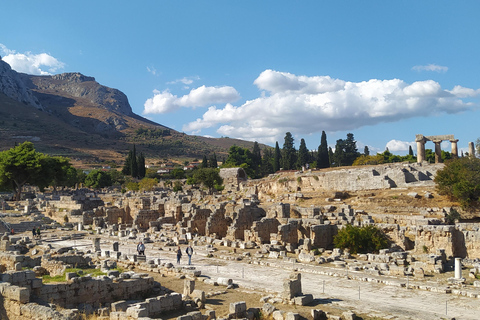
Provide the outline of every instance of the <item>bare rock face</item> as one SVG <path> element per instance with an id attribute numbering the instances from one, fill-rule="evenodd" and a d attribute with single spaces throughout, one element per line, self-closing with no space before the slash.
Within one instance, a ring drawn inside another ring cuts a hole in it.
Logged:
<path id="1" fill-rule="evenodd" d="M 0 59 L 0 93 L 4 94 L 8 97 L 18 101 L 34 107 L 41 110 L 44 110 L 44 108 L 32 92 L 26 85 L 23 81 L 19 73 L 11 69 L 10 65 L 2 60 Z"/>
<path id="2" fill-rule="evenodd" d="M 35 89 L 44 92 L 63 92 L 64 95 L 79 98 L 85 99 L 94 105 L 129 116 L 133 115 L 131 107 L 125 94 L 121 91 L 104 86 L 95 81 L 94 77 L 86 76 L 80 73 L 65 73 L 51 76 L 29 76 L 30 79 Z"/>

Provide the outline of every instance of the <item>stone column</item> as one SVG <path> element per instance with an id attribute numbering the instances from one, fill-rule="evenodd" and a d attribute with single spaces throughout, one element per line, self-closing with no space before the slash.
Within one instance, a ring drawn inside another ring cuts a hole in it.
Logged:
<path id="1" fill-rule="evenodd" d="M 100 244 L 100 238 L 95 238 L 93 241 L 94 248 L 94 252 L 96 252 L 101 251 Z"/>
<path id="2" fill-rule="evenodd" d="M 83 223 L 81 222 L 79 222 L 77 228 L 78 231 L 82 231 L 83 229 Z"/>
<path id="3" fill-rule="evenodd" d="M 462 279 L 462 267 L 461 258 L 455 258 L 455 270 L 454 268 L 455 275 L 455 279 Z"/>
<path id="4" fill-rule="evenodd" d="M 476 157 L 475 156 L 475 149 L 474 144 L 473 142 L 469 142 L 468 147 L 469 145 L 469 156 L 472 158 Z"/>
<path id="5" fill-rule="evenodd" d="M 437 140 L 433 141 L 435 145 L 435 163 L 442 163 L 441 150 L 441 144 L 442 140 Z"/>
<path id="6" fill-rule="evenodd" d="M 416 141 L 417 145 L 417 163 L 422 163 L 425 159 L 425 140 L 423 136 L 424 135 L 417 135 Z"/>
<path id="7" fill-rule="evenodd" d="M 451 149 L 452 157 L 454 158 L 458 158 L 458 151 L 457 142 L 460 140 L 456 139 L 452 139 L 451 141 L 450 139 L 451 145 Z"/>
<path id="8" fill-rule="evenodd" d="M 113 242 L 113 250 L 114 252 L 118 252 L 119 250 L 119 243 L 117 242 Z"/>

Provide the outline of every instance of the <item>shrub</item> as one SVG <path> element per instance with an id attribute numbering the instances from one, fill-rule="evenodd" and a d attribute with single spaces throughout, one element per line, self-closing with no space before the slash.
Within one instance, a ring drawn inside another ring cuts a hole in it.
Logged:
<path id="1" fill-rule="evenodd" d="M 445 167 L 437 172 L 435 179 L 437 190 L 441 195 L 446 195 L 452 199 L 460 202 L 462 208 L 467 208 L 471 207 L 478 202 L 480 195 L 480 159 L 467 157 L 463 157 L 446 162 Z"/>
<path id="2" fill-rule="evenodd" d="M 334 243 L 335 247 L 343 249 L 349 249 L 351 253 L 362 253 L 377 252 L 381 249 L 388 248 L 390 243 L 389 239 L 381 230 L 376 227 L 371 225 L 360 227 L 356 227 L 351 225 L 347 225 L 339 231 L 337 235 L 334 238 Z"/>

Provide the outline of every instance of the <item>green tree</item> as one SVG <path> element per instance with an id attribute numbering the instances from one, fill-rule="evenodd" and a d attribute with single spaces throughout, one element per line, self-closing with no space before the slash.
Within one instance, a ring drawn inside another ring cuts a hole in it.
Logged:
<path id="1" fill-rule="evenodd" d="M 330 167 L 330 162 L 328 148 L 327 139 L 325 131 L 322 131 L 321 140 L 321 142 L 318 148 L 317 159 L 317 168 L 326 168 Z"/>
<path id="2" fill-rule="evenodd" d="M 137 169 L 138 177 L 140 179 L 144 178 L 146 174 L 145 159 L 143 152 L 142 154 L 141 152 L 137 159 L 137 163 L 138 171 Z"/>
<path id="3" fill-rule="evenodd" d="M 370 154 L 370 152 L 368 146 L 365 146 L 364 149 L 364 153 L 363 153 L 365 156 L 369 156 Z"/>
<path id="4" fill-rule="evenodd" d="M 282 159 L 281 158 L 281 154 L 278 142 L 277 140 L 275 147 L 274 158 L 273 168 L 274 172 L 275 172 L 279 171 L 281 167 L 281 163 Z"/>
<path id="5" fill-rule="evenodd" d="M 36 182 L 46 187 L 46 186 L 50 185 L 56 190 L 60 186 L 65 186 L 70 187 L 74 186 L 77 182 L 76 175 L 76 170 L 70 165 L 69 159 L 62 157 L 53 157 L 45 156 L 40 160 L 41 164 L 43 173 L 43 177 L 42 182 Z"/>
<path id="6" fill-rule="evenodd" d="M 138 185 L 140 190 L 148 191 L 152 191 L 158 183 L 158 181 L 157 179 L 147 178 L 143 178 L 143 179 L 139 181 Z"/>
<path id="7" fill-rule="evenodd" d="M 108 172 L 100 170 L 93 170 L 86 176 L 85 181 L 85 185 L 89 188 L 98 189 L 113 185 L 112 184 L 112 182 L 110 174 Z"/>
<path id="8" fill-rule="evenodd" d="M 262 158 L 261 151 L 259 145 L 257 141 L 255 141 L 253 146 L 252 153 L 252 168 L 254 171 L 254 178 L 258 178 L 261 177 L 261 172 Z"/>
<path id="9" fill-rule="evenodd" d="M 347 138 L 348 139 L 344 140 L 344 152 L 345 158 L 344 156 L 345 165 L 351 166 L 357 157 L 360 155 L 357 149 L 356 144 L 353 133 L 349 133 L 347 134 Z"/>
<path id="10" fill-rule="evenodd" d="M 50 161 L 46 161 L 47 156 L 41 153 L 35 151 L 33 143 L 29 142 L 25 142 L 8 150 L 0 152 L 0 186 L 4 189 L 12 189 L 14 192 L 14 199 L 18 201 L 21 197 L 21 193 L 24 185 L 27 184 L 36 185 L 41 188 L 47 187 L 51 180 L 48 176 L 48 168 L 44 165 Z"/>
<path id="11" fill-rule="evenodd" d="M 333 165 L 336 166 L 342 166 L 346 164 L 344 148 L 345 148 L 345 141 L 342 139 L 338 139 L 336 142 L 335 148 Z"/>
<path id="12" fill-rule="evenodd" d="M 202 161 L 202 162 L 200 167 L 203 168 L 207 168 L 209 167 L 208 162 L 206 155 L 204 155 Z"/>
<path id="13" fill-rule="evenodd" d="M 409 145 L 409 153 L 407 153 L 411 156 L 414 156 L 414 153 L 411 145 Z"/>
<path id="14" fill-rule="evenodd" d="M 138 164 L 135 145 L 134 144 L 133 148 L 131 160 L 131 175 L 133 178 L 137 178 L 139 177 Z"/>
<path id="15" fill-rule="evenodd" d="M 283 152 L 282 157 L 282 161 L 284 171 L 285 170 L 290 170 L 295 169 L 296 159 L 296 151 L 294 147 L 294 139 L 291 133 L 287 132 L 285 136 L 284 141 L 282 152 Z"/>
<path id="16" fill-rule="evenodd" d="M 329 163 L 331 168 L 334 164 L 334 160 L 335 162 L 334 157 L 335 157 L 331 147 L 329 147 L 328 149 Z"/>
<path id="17" fill-rule="evenodd" d="M 464 157 L 462 158 L 454 159 L 446 162 L 444 168 L 438 171 L 434 179 L 437 189 L 440 194 L 449 196 L 453 200 L 459 201 L 463 208 L 468 208 L 478 203 L 480 196 L 480 159 L 468 157 Z"/>
<path id="18" fill-rule="evenodd" d="M 253 165 L 253 154 L 248 148 L 244 148 L 236 146 L 231 146 L 229 150 L 229 155 L 222 167 L 227 168 L 235 167 L 239 167 L 243 168 L 249 177 L 255 178 L 255 171 Z"/>
<path id="19" fill-rule="evenodd" d="M 184 179 L 185 177 L 185 171 L 183 169 L 179 168 L 176 168 L 172 170 L 171 174 L 174 179 Z"/>
<path id="20" fill-rule="evenodd" d="M 213 168 L 200 168 L 196 170 L 195 170 L 193 174 L 193 177 L 195 184 L 199 183 L 211 190 L 216 186 L 218 186 L 222 185 L 223 181 L 219 174 L 219 169 Z"/>
<path id="21" fill-rule="evenodd" d="M 209 167 L 213 168 L 217 168 L 218 167 L 217 156 L 216 158 L 216 153 L 214 152 L 212 156 L 211 156 L 208 165 L 209 163 Z"/>
<path id="22" fill-rule="evenodd" d="M 337 234 L 333 239 L 335 247 L 343 249 L 349 249 L 351 253 L 355 254 L 358 253 L 368 253 L 377 252 L 381 249 L 388 248 L 390 242 L 387 236 L 379 229 L 373 225 L 369 225 L 361 227 L 357 227 L 351 225 L 347 225 L 339 230 Z"/>
<path id="23" fill-rule="evenodd" d="M 275 172 L 274 167 L 274 153 L 272 148 L 265 147 L 263 150 L 263 154 L 261 168 L 261 176 L 266 176 L 270 174 Z"/>
<path id="24" fill-rule="evenodd" d="M 298 152 L 297 163 L 297 168 L 300 168 L 304 166 L 308 163 L 309 163 L 309 154 L 308 150 L 306 146 L 305 140 L 302 137 L 300 144 Z"/>

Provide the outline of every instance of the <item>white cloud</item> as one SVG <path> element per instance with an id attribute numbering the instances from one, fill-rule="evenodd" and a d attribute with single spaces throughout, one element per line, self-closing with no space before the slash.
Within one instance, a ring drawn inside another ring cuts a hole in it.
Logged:
<path id="1" fill-rule="evenodd" d="M 473 89 L 459 88 L 449 91 L 442 89 L 439 83 L 431 80 L 419 81 L 409 84 L 399 79 L 383 80 L 374 79 L 360 82 L 351 82 L 324 76 L 308 77 L 270 70 L 266 70 L 253 82 L 262 91 L 258 98 L 246 102 L 238 107 L 228 103 L 222 108 L 210 107 L 201 118 L 183 126 L 183 132 L 199 132 L 205 128 L 217 128 L 217 133 L 232 137 L 268 143 L 280 140 L 287 131 L 295 135 L 311 134 L 323 130 L 333 132 L 351 130 L 364 126 L 422 116 L 427 116 L 442 113 L 457 113 L 474 107 L 473 102 L 466 102 L 460 99 Z M 190 99 L 190 94 L 184 98 L 171 97 L 176 102 Z"/>
<path id="2" fill-rule="evenodd" d="M 431 71 L 440 73 L 444 73 L 448 71 L 448 67 L 434 64 L 430 64 L 428 65 L 419 65 L 412 67 L 412 70 L 419 71 Z"/>
<path id="3" fill-rule="evenodd" d="M 174 84 L 181 83 L 185 85 L 189 85 L 196 81 L 200 80 L 200 77 L 196 76 L 192 76 L 190 77 L 186 77 L 169 82 L 166 83 L 169 84 Z"/>
<path id="4" fill-rule="evenodd" d="M 147 65 L 146 69 L 147 67 L 147 71 L 153 75 L 157 75 L 157 70 L 152 66 L 153 67 L 148 67 Z"/>
<path id="5" fill-rule="evenodd" d="M 8 63 L 14 71 L 30 74 L 37 75 L 50 75 L 56 72 L 60 69 L 64 68 L 65 64 L 52 56 L 46 53 L 34 54 L 30 52 L 22 53 L 17 53 L 13 50 L 9 50 L 7 47 L 0 43 L 0 48 L 5 56 L 2 57 L 2 60 Z"/>
<path id="6" fill-rule="evenodd" d="M 154 97 L 147 100 L 144 105 L 144 114 L 161 113 L 165 113 L 174 111 L 182 107 L 202 107 L 218 103 L 226 103 L 238 100 L 240 96 L 234 88 L 229 86 L 217 87 L 210 87 L 202 86 L 191 90 L 188 94 L 181 97 L 171 94 L 168 90 L 161 92 L 157 90 L 154 90 Z"/>
<path id="7" fill-rule="evenodd" d="M 465 98 L 478 96 L 480 93 L 480 89 L 475 90 L 470 88 L 467 88 L 457 85 L 451 91 L 447 91 L 454 95 L 461 98 Z"/>
<path id="8" fill-rule="evenodd" d="M 387 147 L 390 152 L 407 151 L 408 151 L 410 146 L 413 148 L 416 147 L 416 143 L 414 142 L 408 142 L 397 140 L 390 140 L 386 145 L 386 149 Z"/>

